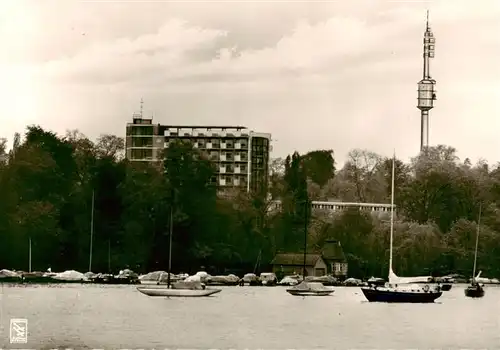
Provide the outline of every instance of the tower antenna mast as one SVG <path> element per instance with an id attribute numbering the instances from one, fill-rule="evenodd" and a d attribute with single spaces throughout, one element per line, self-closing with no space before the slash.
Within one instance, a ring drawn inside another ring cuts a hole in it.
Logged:
<path id="1" fill-rule="evenodd" d="M 430 77 L 430 59 L 434 58 L 435 48 L 435 38 L 429 24 L 429 12 L 427 9 L 426 29 L 423 42 L 423 76 L 422 80 L 418 82 L 418 102 L 417 107 L 421 113 L 421 124 L 420 147 L 421 152 L 427 149 L 429 145 L 429 112 L 434 106 L 434 100 L 436 100 L 436 93 L 435 89 L 436 81 Z"/>
<path id="2" fill-rule="evenodd" d="M 140 106 L 140 115 L 142 119 L 143 116 L 143 100 L 141 97 Z"/>

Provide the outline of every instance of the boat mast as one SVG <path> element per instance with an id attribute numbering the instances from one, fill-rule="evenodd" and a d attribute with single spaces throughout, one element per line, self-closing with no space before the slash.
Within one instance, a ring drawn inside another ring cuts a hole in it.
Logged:
<path id="1" fill-rule="evenodd" d="M 110 239 L 108 239 L 108 273 L 111 273 L 111 250 Z"/>
<path id="2" fill-rule="evenodd" d="M 477 226 L 476 233 L 476 237 L 475 252 L 474 261 L 472 278 L 472 282 L 473 284 L 475 283 L 476 267 L 477 258 L 478 246 L 478 242 L 480 230 L 480 224 L 482 207 L 480 203 L 479 212 Z"/>
<path id="3" fill-rule="evenodd" d="M 29 237 L 29 273 L 33 272 L 32 271 L 32 250 L 31 237 Z"/>
<path id="4" fill-rule="evenodd" d="M 167 274 L 168 272 L 167 281 L 167 288 L 170 288 L 170 284 L 171 280 L 170 275 L 171 277 L 171 265 L 172 247 L 172 243 L 173 225 L 173 199 L 170 208 L 170 214 L 169 243 L 168 262 L 168 269 Z"/>
<path id="5" fill-rule="evenodd" d="M 253 273 L 256 274 L 257 269 L 260 265 L 261 258 L 261 254 L 262 250 L 259 250 L 259 253 L 257 258 L 256 263 L 254 267 Z"/>
<path id="6" fill-rule="evenodd" d="M 93 241 L 94 221 L 94 204 L 95 196 L 95 192 L 93 189 L 92 194 L 92 203 L 91 220 L 90 239 L 90 244 L 89 263 L 89 270 L 87 271 L 91 272 L 92 270 L 92 259 L 93 245 Z"/>
<path id="7" fill-rule="evenodd" d="M 304 203 L 304 221 L 305 219 L 304 226 L 304 244 L 303 263 L 303 281 L 305 281 L 306 273 L 306 261 L 307 245 L 307 241 L 308 225 L 307 221 L 308 217 L 307 215 L 308 207 L 308 202 L 307 197 Z"/>
<path id="8" fill-rule="evenodd" d="M 391 187 L 391 207 L 390 230 L 390 240 L 389 263 L 389 280 L 393 272 L 392 266 L 393 262 L 393 246 L 394 224 L 394 198 L 395 176 L 395 151 L 394 153 L 392 163 Z"/>

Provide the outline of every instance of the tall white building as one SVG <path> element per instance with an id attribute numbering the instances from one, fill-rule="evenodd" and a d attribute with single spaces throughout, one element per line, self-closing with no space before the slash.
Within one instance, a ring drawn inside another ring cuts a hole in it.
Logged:
<path id="1" fill-rule="evenodd" d="M 134 114 L 132 123 L 127 123 L 126 134 L 126 156 L 128 160 L 136 162 L 152 162 L 161 161 L 162 151 L 167 148 L 171 141 L 179 139 L 188 140 L 192 142 L 194 146 L 204 152 L 215 165 L 217 173 L 212 181 L 220 188 L 242 187 L 249 191 L 255 191 L 267 188 L 269 173 L 269 162 L 271 134 L 254 132 L 242 126 L 204 126 L 168 125 L 154 124 L 152 119 L 143 118 L 140 114 Z"/>

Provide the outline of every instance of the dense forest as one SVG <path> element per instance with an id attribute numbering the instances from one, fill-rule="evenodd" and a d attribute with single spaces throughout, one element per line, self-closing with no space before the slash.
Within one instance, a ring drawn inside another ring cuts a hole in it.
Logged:
<path id="1" fill-rule="evenodd" d="M 140 272 L 166 269 L 171 212 L 173 225 L 173 272 L 195 272 L 203 266 L 208 272 L 252 272 L 260 255 L 262 271 L 277 251 L 302 252 L 304 227 L 308 226 L 308 251 L 319 250 L 326 239 L 333 238 L 340 241 L 349 263 L 349 275 L 354 277 L 387 276 L 389 220 L 357 210 L 349 210 L 333 214 L 309 209 L 310 200 L 333 200 L 355 202 L 389 203 L 392 160 L 366 150 L 352 150 L 342 168 L 336 170 L 333 150 L 318 150 L 301 155 L 296 152 L 285 159 L 272 159 L 269 190 L 250 194 L 235 190 L 220 196 L 210 182 L 215 170 L 210 162 L 189 143 L 177 142 L 165 150 L 163 165 L 130 163 L 123 159 L 124 139 L 111 135 L 103 135 L 94 142 L 75 130 L 62 137 L 36 126 L 30 126 L 23 137 L 16 133 L 12 147 L 0 140 L 0 268 L 28 270 L 29 244 L 31 240 L 33 270 L 88 270 L 89 262 L 92 202 L 94 196 L 93 271 L 98 272 L 116 271 L 127 267 Z M 473 165 L 468 159 L 460 161 L 452 147 L 436 146 L 415 157 L 408 165 L 396 159 L 395 194 L 397 217 L 395 228 L 395 268 L 398 275 L 462 273 L 469 275 L 471 270 L 478 214 L 482 210 L 478 265 L 486 277 L 500 276 L 500 169 L 483 162 Z M 274 199 L 281 200 L 282 210 L 270 210 Z"/>

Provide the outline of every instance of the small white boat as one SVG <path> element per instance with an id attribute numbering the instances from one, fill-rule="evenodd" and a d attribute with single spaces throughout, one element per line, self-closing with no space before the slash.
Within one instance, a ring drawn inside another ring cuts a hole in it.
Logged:
<path id="1" fill-rule="evenodd" d="M 188 277 L 181 281 L 174 282 L 172 278 L 171 269 L 172 246 L 173 226 L 173 206 L 170 206 L 170 226 L 168 259 L 167 284 L 166 286 L 157 285 L 157 286 L 152 285 L 137 287 L 139 292 L 148 296 L 157 297 L 206 297 L 221 292 L 221 289 L 217 289 L 205 288 L 205 286 L 202 282 L 202 277 L 207 278 L 209 275 L 205 272 L 199 272 L 195 275 L 196 279 L 191 281 Z M 160 284 L 162 280 L 163 272 L 160 271 L 158 279 L 158 284 Z M 155 278 L 146 278 L 150 280 Z"/>
<path id="2" fill-rule="evenodd" d="M 286 290 L 289 294 L 296 296 L 327 296 L 333 293 L 335 289 L 325 287 L 322 283 L 318 282 L 301 282 L 301 283 L 293 287 Z"/>
<path id="3" fill-rule="evenodd" d="M 219 293 L 222 289 L 174 289 L 168 288 L 162 287 L 164 288 L 144 287 L 137 287 L 137 290 L 143 294 L 150 296 L 165 297 L 204 297 Z"/>

